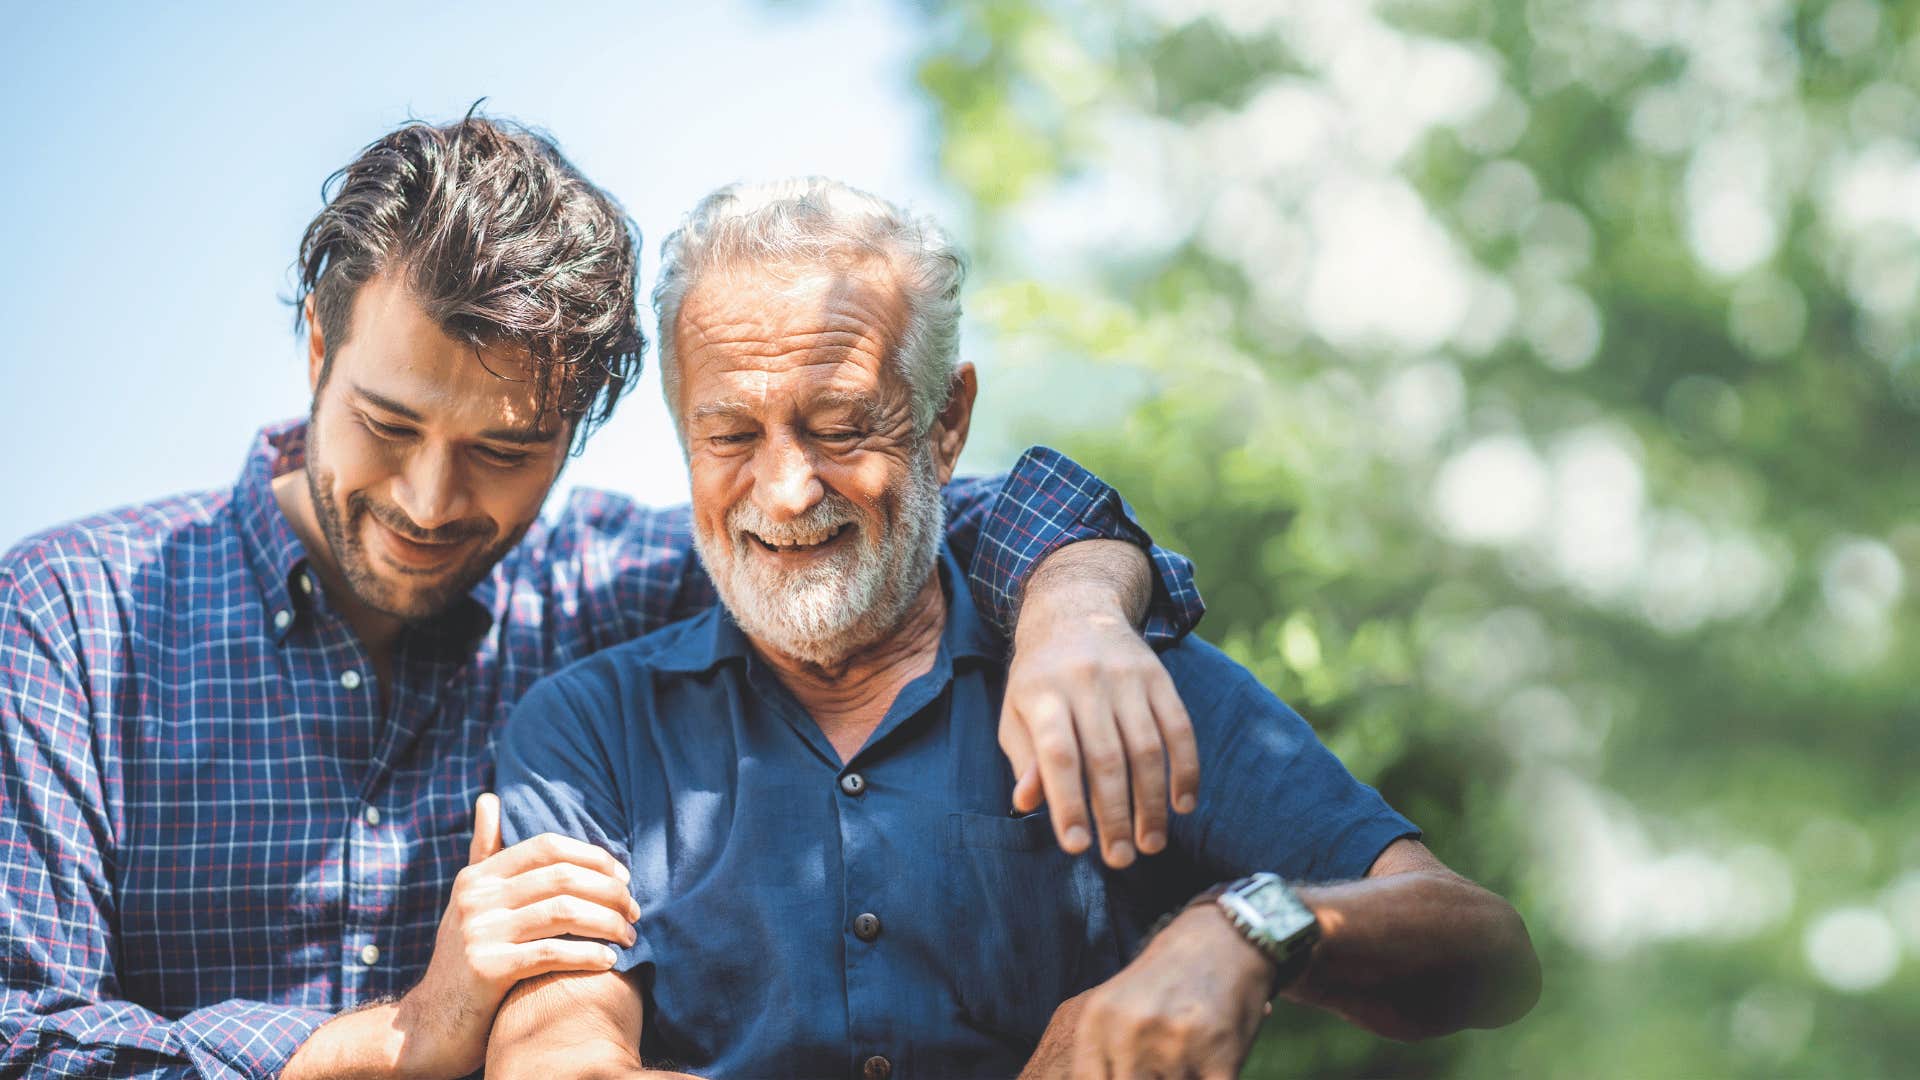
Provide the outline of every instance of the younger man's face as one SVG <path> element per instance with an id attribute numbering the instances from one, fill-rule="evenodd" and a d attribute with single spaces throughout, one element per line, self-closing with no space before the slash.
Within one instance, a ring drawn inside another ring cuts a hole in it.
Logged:
<path id="1" fill-rule="evenodd" d="M 336 347 L 323 385 L 318 337 L 310 363 L 314 395 L 308 437 L 306 474 L 313 507 L 335 566 L 362 604 L 399 619 L 419 620 L 443 611 L 489 572 L 532 525 L 566 457 L 570 426 L 554 417 L 535 427 L 531 366 L 524 354 L 507 348 L 479 350 L 446 334 L 415 302 L 398 276 L 382 274 L 367 281 L 355 297 L 347 340 Z"/>

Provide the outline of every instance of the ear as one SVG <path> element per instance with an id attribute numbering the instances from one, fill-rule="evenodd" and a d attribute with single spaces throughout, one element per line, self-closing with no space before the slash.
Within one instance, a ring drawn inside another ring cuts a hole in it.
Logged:
<path id="1" fill-rule="evenodd" d="M 938 478 L 942 485 L 951 480 L 968 436 L 972 411 L 978 389 L 976 368 L 970 362 L 961 362 L 955 369 L 947 404 L 935 419 L 930 432 Z"/>
<path id="2" fill-rule="evenodd" d="M 324 369 L 326 352 L 323 332 L 316 315 L 316 304 L 313 296 L 310 292 L 303 303 L 303 317 L 308 333 L 308 353 L 310 393 L 317 394 L 320 388 L 321 378 Z"/>

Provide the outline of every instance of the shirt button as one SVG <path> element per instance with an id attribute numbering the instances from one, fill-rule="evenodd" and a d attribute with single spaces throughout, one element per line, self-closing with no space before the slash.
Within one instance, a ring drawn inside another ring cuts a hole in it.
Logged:
<path id="1" fill-rule="evenodd" d="M 862 795 L 866 788 L 866 781 L 858 772 L 850 772 L 841 777 L 838 785 L 845 794 L 856 797 Z"/>
<path id="2" fill-rule="evenodd" d="M 378 962 L 381 952 L 377 945 L 367 943 L 360 952 L 360 958 L 365 966 L 373 966 Z"/>
<path id="3" fill-rule="evenodd" d="M 341 675 L 340 680 L 342 686 L 348 690 L 356 690 L 362 685 L 362 678 L 356 670 L 348 670 Z"/>
<path id="4" fill-rule="evenodd" d="M 853 919 L 853 927 L 856 937 L 865 942 L 871 942 L 877 938 L 881 931 L 881 921 L 877 915 L 870 913 L 862 913 Z"/>
<path id="5" fill-rule="evenodd" d="M 301 590 L 305 594 L 310 596 L 313 592 L 313 585 L 311 577 L 307 573 L 302 573 L 298 579 Z"/>
<path id="6" fill-rule="evenodd" d="M 292 620 L 292 616 L 290 611 L 282 610 L 275 613 L 273 617 L 273 624 L 276 629 L 284 630 L 289 626 Z"/>
<path id="7" fill-rule="evenodd" d="M 888 1080 L 891 1074 L 892 1068 L 891 1062 L 884 1056 L 875 1055 L 868 1058 L 863 1064 L 862 1073 L 863 1080 Z"/>
<path id="8" fill-rule="evenodd" d="M 368 826 L 379 826 L 381 819 L 381 815 L 377 808 L 370 805 L 365 808 L 363 814 L 363 819 Z"/>

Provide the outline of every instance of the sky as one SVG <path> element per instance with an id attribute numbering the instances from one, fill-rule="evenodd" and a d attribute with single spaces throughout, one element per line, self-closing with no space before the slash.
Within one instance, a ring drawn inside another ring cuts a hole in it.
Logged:
<path id="1" fill-rule="evenodd" d="M 290 268 L 325 177 L 406 118 L 451 119 L 484 96 L 487 111 L 546 128 L 584 173 L 620 199 L 643 230 L 642 293 L 652 289 L 659 241 L 703 193 L 730 181 L 820 172 L 943 216 L 924 113 L 911 84 L 917 17 L 905 3 L 571 3 L 561 15 L 528 18 L 529 5 L 484 1 L 457 5 L 331 3 L 318 18 L 269 5 L 33 5 L 13 8 L 0 41 L 0 95 L 13 104 L 0 123 L 13 165 L 0 175 L 0 487 L 0 549 L 63 520 L 172 493 L 231 486 L 259 426 L 305 413 L 309 401 L 300 344 L 292 332 Z M 613 488 L 658 505 L 684 500 L 686 479 L 649 354 L 646 377 L 562 477 L 549 508 L 574 484 Z"/>

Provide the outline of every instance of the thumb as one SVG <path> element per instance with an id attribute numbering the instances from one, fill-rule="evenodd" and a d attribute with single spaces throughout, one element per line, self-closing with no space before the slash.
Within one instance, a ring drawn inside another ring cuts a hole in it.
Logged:
<path id="1" fill-rule="evenodd" d="M 475 806 L 474 831 L 470 846 L 469 865 L 478 864 L 502 849 L 500 805 L 497 795 L 489 792 L 478 796 Z"/>

